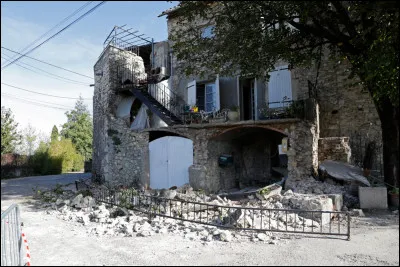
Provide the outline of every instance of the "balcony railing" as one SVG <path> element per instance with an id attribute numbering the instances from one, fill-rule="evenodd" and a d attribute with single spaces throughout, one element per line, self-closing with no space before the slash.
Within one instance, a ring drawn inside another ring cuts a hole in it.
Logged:
<path id="1" fill-rule="evenodd" d="M 305 119 L 305 100 L 285 100 L 283 101 L 269 102 L 265 105 L 259 108 L 259 119 L 262 120 L 277 119 L 292 118 L 296 118 Z"/>

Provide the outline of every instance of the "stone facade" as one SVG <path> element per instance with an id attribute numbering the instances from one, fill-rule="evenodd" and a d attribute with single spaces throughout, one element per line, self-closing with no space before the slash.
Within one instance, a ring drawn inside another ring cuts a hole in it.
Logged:
<path id="1" fill-rule="evenodd" d="M 137 75 L 145 75 L 142 58 L 132 53 L 125 50 L 122 55 L 116 47 L 108 46 L 103 52 L 94 67 L 95 79 L 95 87 L 93 107 L 93 122 L 94 126 L 93 147 L 93 163 L 92 172 L 96 179 L 113 184 L 131 184 L 147 175 L 144 171 L 148 162 L 148 138 L 147 133 L 138 133 L 130 130 L 129 125 L 126 120 L 115 115 L 118 105 L 124 97 L 117 94 L 116 90 L 118 82 L 115 69 L 119 61 L 126 59 L 130 63 L 135 63 L 136 71 L 143 71 Z"/>
<path id="2" fill-rule="evenodd" d="M 365 154 L 366 144 L 372 141 L 376 142 L 376 147 L 375 162 L 382 162 L 382 140 L 380 120 L 372 99 L 368 92 L 362 88 L 357 77 L 349 79 L 349 62 L 345 60 L 341 62 L 334 62 L 328 58 L 326 52 L 322 59 L 319 70 L 315 65 L 308 69 L 303 69 L 295 68 L 292 72 L 292 84 L 297 91 L 297 95 L 298 99 L 306 99 L 311 95 L 316 98 L 320 108 L 319 113 L 320 138 L 337 137 L 349 137 L 348 141 L 351 151 L 350 163 L 358 165 L 362 161 Z M 313 91 L 309 89 L 308 82 L 317 83 L 317 90 Z"/>
<path id="3" fill-rule="evenodd" d="M 271 145 L 276 146 L 280 143 L 282 138 L 287 136 L 289 140 L 288 157 L 288 185 L 293 181 L 297 181 L 316 172 L 318 160 L 318 133 L 315 124 L 309 121 L 294 119 L 285 119 L 281 120 L 261 121 L 256 123 L 249 121 L 226 123 L 195 125 L 178 125 L 166 128 L 152 129 L 146 129 L 142 132 L 163 132 L 167 135 L 177 135 L 191 139 L 193 143 L 193 164 L 189 169 L 189 181 L 194 189 L 202 189 L 208 192 L 215 192 L 221 189 L 229 189 L 237 186 L 239 182 L 245 185 L 257 184 L 257 182 L 266 183 L 270 177 L 271 157 L 272 150 Z M 218 157 L 223 154 L 233 154 L 234 164 L 227 167 L 219 167 L 218 162 Z M 149 184 L 151 180 L 143 180 L 144 184 Z"/>
<path id="4" fill-rule="evenodd" d="M 127 79 L 134 81 L 146 77 L 142 58 L 133 53 L 109 46 L 104 51 L 94 67 L 95 77 L 94 112 L 93 173 L 99 180 L 126 185 L 139 181 L 146 186 L 150 185 L 149 166 L 149 142 L 156 138 L 171 135 L 184 137 L 193 140 L 193 165 L 189 167 L 189 182 L 194 189 L 203 189 L 209 192 L 240 186 L 253 185 L 270 182 L 271 168 L 276 165 L 276 150 L 283 137 L 288 137 L 288 156 L 286 188 L 294 189 L 317 172 L 318 164 L 325 159 L 329 159 L 353 163 L 363 157 L 360 148 L 366 141 L 375 140 L 379 148 L 381 141 L 380 121 L 370 96 L 357 84 L 358 80 L 348 78 L 348 62 L 332 62 L 325 55 L 319 69 L 315 66 L 307 69 L 296 68 L 291 70 L 292 95 L 294 100 L 305 100 L 305 119 L 287 119 L 264 121 L 256 119 L 238 122 L 216 123 L 193 125 L 179 125 L 168 127 L 157 117 L 153 116 L 151 128 L 134 131 L 129 128 L 130 120 L 116 115 L 117 106 L 128 97 L 117 91 L 117 87 Z M 197 77 L 185 77 L 176 72 L 177 63 L 174 54 L 168 55 L 168 46 L 165 42 L 155 46 L 155 65 L 164 67 L 171 76 L 164 84 L 183 98 L 187 99 L 187 83 Z M 221 109 L 239 103 L 239 80 L 235 77 L 220 77 L 220 97 Z M 218 157 L 223 154 L 233 155 L 233 164 L 224 167 L 218 166 Z M 260 99 L 268 102 L 268 85 L 257 79 L 257 85 L 261 92 Z M 116 75 L 116 66 L 127 68 L 126 75 L 120 76 Z M 171 18 L 168 22 L 168 31 L 178 27 L 175 20 Z M 201 79 L 211 81 L 216 79 L 215 73 Z M 362 141 L 356 142 L 355 135 L 363 137 Z M 310 82 L 317 85 L 315 90 L 310 87 Z M 276 66 L 284 64 L 280 61 Z"/>
<path id="5" fill-rule="evenodd" d="M 352 152 L 350 163 L 358 165 L 362 162 L 365 154 L 366 145 L 373 140 L 376 144 L 375 158 L 374 162 L 378 162 L 382 163 L 382 141 L 380 120 L 370 94 L 360 85 L 357 77 L 349 78 L 350 70 L 350 63 L 345 59 L 341 61 L 335 62 L 329 59 L 327 49 L 323 54 L 320 66 L 316 64 L 309 68 L 295 68 L 291 70 L 292 100 L 300 100 L 312 97 L 316 98 L 320 108 L 319 113 L 319 129 L 321 138 L 332 137 L 350 137 L 349 142 Z M 239 99 L 238 95 L 239 89 L 237 89 L 236 77 L 223 77 L 221 80 L 230 86 L 220 83 L 221 107 L 225 102 L 230 104 L 226 108 L 235 103 L 230 102 L 231 99 Z M 172 69 L 170 87 L 181 95 L 186 99 L 187 90 L 185 90 L 188 82 L 197 77 L 186 77 L 174 71 L 177 65 L 177 59 L 172 55 Z M 168 34 L 182 26 L 178 21 L 176 14 L 172 13 L 167 18 Z M 262 84 L 260 81 L 259 88 L 265 88 L 266 91 L 259 96 L 263 101 L 268 102 L 268 83 Z M 309 81 L 317 85 L 315 91 L 309 89 Z M 277 62 L 275 66 L 280 66 L 285 65 L 285 62 Z M 203 25 L 203 21 L 196 21 L 197 25 Z M 229 93 L 229 97 L 224 90 L 226 86 Z M 203 79 L 207 80 L 208 76 Z"/>
<path id="6" fill-rule="evenodd" d="M 351 151 L 349 144 L 349 137 L 329 137 L 327 138 L 320 138 L 318 142 L 318 158 L 319 162 L 326 160 L 332 160 L 350 163 Z"/>
<path id="7" fill-rule="evenodd" d="M 150 128 L 137 131 L 131 130 L 127 118 L 115 115 L 120 103 L 124 102 L 128 96 L 120 93 L 117 89 L 126 77 L 116 79 L 116 66 L 127 57 L 126 61 L 133 62 L 137 65 L 143 64 L 141 58 L 130 52 L 121 53 L 111 46 L 105 49 L 94 68 L 96 76 L 95 85 L 94 110 L 93 174 L 100 180 L 116 185 L 128 185 L 139 181 L 145 186 L 150 185 L 149 166 L 149 148 L 150 136 L 155 132 L 161 132 L 157 138 L 170 135 L 176 135 L 191 139 L 193 143 L 193 165 L 189 169 L 189 181 L 195 189 L 203 189 L 209 192 L 215 192 L 221 189 L 228 189 L 238 186 L 256 185 L 260 183 L 268 184 L 272 165 L 276 163 L 277 146 L 281 143 L 283 137 L 288 137 L 289 141 L 288 152 L 288 184 L 308 176 L 316 171 L 318 160 L 318 107 L 315 102 L 308 106 L 308 113 L 312 115 L 307 120 L 289 119 L 262 121 L 249 121 L 188 125 L 178 125 L 170 127 Z M 225 167 L 218 166 L 218 157 L 223 154 L 233 154 L 234 161 L 232 165 Z M 139 66 L 139 71 L 145 69 Z"/>

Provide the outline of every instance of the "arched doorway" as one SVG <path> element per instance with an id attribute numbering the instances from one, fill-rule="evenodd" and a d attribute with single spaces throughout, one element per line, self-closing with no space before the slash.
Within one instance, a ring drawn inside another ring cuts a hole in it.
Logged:
<path id="1" fill-rule="evenodd" d="M 218 181 L 220 189 L 242 188 L 249 187 L 261 187 L 276 182 L 281 181 L 284 176 L 287 176 L 287 157 L 281 147 L 283 139 L 288 137 L 284 132 L 264 126 L 241 126 L 228 129 L 209 140 L 208 149 L 210 158 L 208 167 L 210 176 Z M 231 157 L 230 162 L 225 165 L 219 163 L 219 159 L 221 155 L 224 157 Z"/>

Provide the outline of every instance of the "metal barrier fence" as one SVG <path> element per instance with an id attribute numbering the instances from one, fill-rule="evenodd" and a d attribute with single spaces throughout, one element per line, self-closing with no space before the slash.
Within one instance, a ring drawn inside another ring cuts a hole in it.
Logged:
<path id="1" fill-rule="evenodd" d="M 346 236 L 350 241 L 350 216 L 348 212 L 287 209 L 271 209 L 259 207 L 227 206 L 158 197 L 141 194 L 137 194 L 134 190 L 122 190 L 96 189 L 93 195 L 96 200 L 105 203 L 147 213 L 149 217 L 158 216 L 196 223 L 237 230 L 265 231 L 291 233 L 342 236 Z"/>
<path id="2" fill-rule="evenodd" d="M 21 230 L 21 226 L 20 211 L 18 205 L 12 204 L 7 210 L 1 213 L 1 266 L 23 266 L 23 246 Z"/>

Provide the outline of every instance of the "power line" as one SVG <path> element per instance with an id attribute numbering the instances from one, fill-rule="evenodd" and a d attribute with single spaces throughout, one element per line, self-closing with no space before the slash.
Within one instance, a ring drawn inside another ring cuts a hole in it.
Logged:
<path id="1" fill-rule="evenodd" d="M 26 55 L 32 52 L 38 48 L 42 45 L 50 40 L 71 26 L 75 23 L 82 19 L 82 18 L 86 16 L 105 3 L 107 1 L 103 1 L 97 5 L 82 15 L 77 19 L 72 22 L 62 29 L 38 45 L 31 49 L 27 52 L 14 60 L 3 67 L 0 69 L 2 70 L 6 68 Z"/>
<path id="2" fill-rule="evenodd" d="M 43 95 L 54 97 L 60 98 L 73 99 L 81 99 L 79 98 L 66 97 L 60 96 L 49 95 L 47 94 L 41 93 L 29 90 L 18 87 L 4 83 L 3 82 L 0 84 L 4 84 L 4 85 L 12 87 L 20 90 L 27 91 L 29 92 L 38 94 Z M 90 98 L 81 98 L 84 100 L 93 100 Z"/>
<path id="3" fill-rule="evenodd" d="M 2 97 L 3 96 L 14 98 L 26 103 L 33 105 L 44 107 L 46 107 L 56 109 L 62 110 L 69 111 L 70 109 L 61 108 L 48 105 L 37 103 L 33 101 L 18 99 L 17 97 L 7 96 L 9 95 L 4 95 L 4 93 L 1 93 Z"/>
<path id="4" fill-rule="evenodd" d="M 27 50 L 27 49 L 35 44 L 40 40 L 50 33 L 52 30 L 56 28 L 63 23 L 73 16 L 79 12 L 87 6 L 93 2 L 94 1 L 88 1 L 88 2 L 75 11 L 67 17 L 65 18 L 60 22 L 49 30 L 34 41 L 28 45 L 24 48 L 19 51 L 21 53 L 22 53 Z M 17 57 L 12 57 L 11 61 L 12 60 L 13 60 Z"/>
<path id="5" fill-rule="evenodd" d="M 2 95 L 16 98 L 20 100 L 24 100 L 38 103 L 39 104 L 44 104 L 57 105 L 57 107 L 61 106 L 69 109 L 73 109 L 73 107 L 68 106 L 60 104 L 59 104 L 52 102 L 43 101 L 34 99 L 29 99 L 23 98 L 19 96 L 17 96 L 3 92 Z"/>
<path id="6" fill-rule="evenodd" d="M 36 67 L 23 62 L 19 62 L 21 63 L 14 63 L 17 65 L 25 69 L 32 71 L 32 72 L 48 76 L 49 77 L 66 82 L 84 86 L 88 86 L 90 85 L 79 81 L 78 81 L 66 78 L 46 71 Z M 23 65 L 29 66 L 34 69 L 31 69 L 21 65 L 19 64 L 25 64 Z M 2 57 L 0 57 L 7 61 L 11 61 L 12 60 Z M 35 68 L 36 69 L 45 73 L 41 73 L 34 70 Z M 8 56 L 7 55 L 3 53 L 4 56 Z M 54 76 L 56 77 L 51 77 Z M 61 80 L 64 79 L 66 80 Z M 47 75 L 46 74 L 47 72 Z M 62 79 L 59 79 L 60 78 Z"/>
<path id="7" fill-rule="evenodd" d="M 79 81 L 63 77 L 49 72 L 39 68 L 35 66 L 33 66 L 24 62 L 18 62 L 20 63 L 15 63 L 16 65 L 20 65 L 19 66 L 37 73 L 42 74 L 44 73 L 42 73 L 36 72 L 36 71 L 29 68 L 25 67 L 19 64 L 23 64 L 30 67 L 48 74 L 59 78 L 67 80 L 67 81 L 86 86 L 89 86 L 89 84 Z M 9 57 L 8 59 L 1 57 L 4 59 L 8 61 L 11 61 L 10 58 L 9 56 L 3 53 L 1 53 L 5 56 Z"/>
<path id="8" fill-rule="evenodd" d="M 2 46 L 0 47 L 9 51 L 26 57 L 37 61 L 54 67 L 70 72 L 81 76 L 89 78 L 93 80 L 93 77 L 88 76 L 83 74 L 78 73 L 74 71 L 69 70 L 47 62 L 22 54 L 8 48 Z"/>

